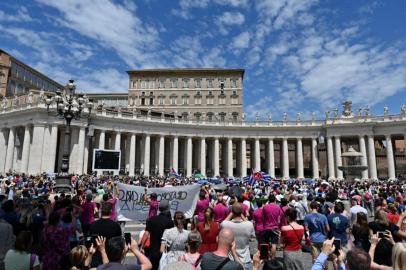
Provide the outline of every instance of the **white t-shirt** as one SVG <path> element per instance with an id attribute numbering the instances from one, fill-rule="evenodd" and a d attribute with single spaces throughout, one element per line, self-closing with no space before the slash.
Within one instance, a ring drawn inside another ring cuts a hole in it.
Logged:
<path id="1" fill-rule="evenodd" d="M 220 224 L 222 228 L 227 228 L 231 229 L 234 233 L 236 246 L 236 251 L 242 263 L 248 263 L 252 261 L 250 256 L 249 241 L 251 238 L 255 238 L 255 232 L 253 224 L 249 221 L 224 221 Z"/>
<path id="2" fill-rule="evenodd" d="M 29 270 L 30 268 L 31 255 L 30 253 L 22 252 L 17 251 L 13 249 L 12 249 L 7 252 L 4 260 L 5 266 L 5 270 L 18 270 L 25 269 Z M 33 267 L 39 266 L 40 264 L 38 257 L 39 256 L 35 256 Z"/>

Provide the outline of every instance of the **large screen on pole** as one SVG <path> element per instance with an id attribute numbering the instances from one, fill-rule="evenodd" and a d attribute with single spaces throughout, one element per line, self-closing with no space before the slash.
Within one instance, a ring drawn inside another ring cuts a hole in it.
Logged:
<path id="1" fill-rule="evenodd" d="M 120 151 L 112 150 L 108 150 L 94 149 L 93 162 L 93 170 L 119 170 L 120 168 L 120 157 L 121 153 Z"/>

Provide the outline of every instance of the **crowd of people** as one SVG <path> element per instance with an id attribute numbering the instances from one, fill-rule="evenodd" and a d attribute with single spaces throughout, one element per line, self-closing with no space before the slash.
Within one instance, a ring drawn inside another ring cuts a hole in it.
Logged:
<path id="1" fill-rule="evenodd" d="M 252 185 L 243 182 L 235 183 L 225 181 L 220 185 L 202 184 L 193 216 L 188 218 L 183 212 L 170 213 L 170 202 L 164 199 L 158 201 L 157 194 L 148 192 L 149 187 L 157 187 L 196 184 L 198 180 L 191 178 L 176 179 L 169 177 L 116 177 L 85 175 L 72 177 L 73 193 L 54 193 L 54 180 L 45 175 L 31 176 L 9 174 L 0 178 L 0 270 L 47 269 L 51 270 L 80 269 L 140 269 L 144 270 L 185 269 L 219 270 L 242 269 L 321 269 L 328 268 L 353 270 L 370 269 L 406 269 L 406 216 L 404 201 L 406 182 L 396 181 L 356 182 L 358 183 L 318 181 L 310 183 L 298 180 L 290 181 L 259 181 Z M 145 187 L 144 201 L 149 207 L 148 217 L 141 235 L 128 234 L 118 222 L 119 200 L 117 182 Z M 123 264 L 129 252 L 137 259 L 134 264 Z M 307 265 L 304 259 L 308 255 L 312 260 L 312 266 Z"/>

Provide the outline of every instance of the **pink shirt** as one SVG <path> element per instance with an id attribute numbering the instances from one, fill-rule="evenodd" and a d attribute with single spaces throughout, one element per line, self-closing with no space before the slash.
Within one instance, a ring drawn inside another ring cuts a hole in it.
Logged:
<path id="1" fill-rule="evenodd" d="M 219 203 L 214 207 L 213 211 L 214 213 L 214 218 L 215 222 L 221 223 L 228 215 L 229 213 L 229 208 L 224 205 L 225 204 Z"/>
<path id="2" fill-rule="evenodd" d="M 244 216 L 248 217 L 249 213 L 249 206 L 245 205 L 247 204 L 241 203 L 243 210 L 243 212 Z"/>
<path id="3" fill-rule="evenodd" d="M 199 199 L 196 206 L 196 210 L 195 210 L 198 217 L 198 221 L 204 221 L 204 213 L 207 209 L 209 206 L 209 202 L 208 198 L 206 198 L 202 200 Z"/>
<path id="4" fill-rule="evenodd" d="M 150 218 L 156 216 L 158 212 L 158 206 L 159 204 L 157 200 L 151 200 L 150 205 L 148 217 Z"/>
<path id="5" fill-rule="evenodd" d="M 83 211 L 81 217 L 81 219 L 82 223 L 88 225 L 93 223 L 95 219 L 94 218 L 94 213 L 96 206 L 95 202 L 89 202 L 87 201 L 83 203 L 81 207 L 82 207 Z"/>
<path id="6" fill-rule="evenodd" d="M 273 203 L 271 203 L 266 205 L 263 208 L 264 230 L 270 230 L 278 228 L 280 228 L 280 219 L 283 213 L 282 212 L 281 208 L 277 205 Z"/>
<path id="7" fill-rule="evenodd" d="M 116 207 L 117 199 L 118 198 L 114 197 L 110 200 L 109 201 L 112 205 L 112 212 L 110 218 L 111 220 L 116 221 L 117 219 L 117 214 Z"/>
<path id="8" fill-rule="evenodd" d="M 252 216 L 254 223 L 255 227 L 255 231 L 258 236 L 264 229 L 263 218 L 263 208 L 257 208 L 253 213 L 253 218 Z"/>

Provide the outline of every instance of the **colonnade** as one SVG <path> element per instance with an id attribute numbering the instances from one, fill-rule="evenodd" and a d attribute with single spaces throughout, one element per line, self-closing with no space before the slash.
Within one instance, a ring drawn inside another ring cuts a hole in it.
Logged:
<path id="1" fill-rule="evenodd" d="M 304 143 L 310 146 L 312 178 L 320 178 L 319 161 L 319 137 L 246 137 L 186 136 L 170 134 L 136 133 L 120 131 L 96 129 L 90 138 L 86 126 L 79 126 L 72 129 L 70 172 L 80 174 L 88 171 L 88 162 L 91 157 L 90 148 L 122 150 L 122 167 L 131 175 L 142 173 L 147 176 L 151 174 L 165 175 L 172 167 L 177 172 L 180 168 L 186 176 L 191 176 L 195 172 L 214 176 L 225 175 L 229 177 L 247 175 L 251 170 L 256 171 L 265 170 L 270 176 L 275 176 L 275 144 L 280 144 L 280 170 L 282 178 L 304 178 Z M 62 154 L 64 139 L 64 127 L 53 124 L 34 123 L 22 126 L 16 126 L 0 129 L 0 172 L 16 171 L 33 174 L 58 171 Z M 358 135 L 359 150 L 362 154 L 361 163 L 369 168 L 361 174 L 363 179 L 378 179 L 377 171 L 374 135 Z M 336 136 L 326 136 L 326 142 L 328 174 L 330 179 L 343 179 L 343 172 L 337 168 L 342 165 L 342 141 L 346 137 Z M 388 175 L 391 180 L 396 177 L 394 155 L 391 135 L 385 135 Z M 295 153 L 296 175 L 291 175 L 289 169 L 289 144 L 295 144 Z"/>

